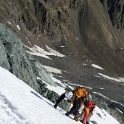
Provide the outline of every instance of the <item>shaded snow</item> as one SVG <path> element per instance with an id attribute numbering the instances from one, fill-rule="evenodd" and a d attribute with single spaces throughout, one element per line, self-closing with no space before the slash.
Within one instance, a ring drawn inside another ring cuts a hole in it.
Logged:
<path id="1" fill-rule="evenodd" d="M 95 64 L 91 64 L 92 66 L 98 69 L 105 70 L 103 68 Z"/>
<path id="2" fill-rule="evenodd" d="M 49 73 L 53 72 L 52 73 L 62 74 L 61 70 L 48 66 L 44 66 L 43 64 L 43 66 Z"/>
<path id="3" fill-rule="evenodd" d="M 18 30 L 20 30 L 20 26 L 18 24 L 17 26 Z"/>
<path id="4" fill-rule="evenodd" d="M 107 79 L 108 79 L 118 82 L 122 82 L 123 81 L 124 83 L 124 78 L 118 77 L 120 78 L 116 78 L 105 75 L 101 73 L 98 73 L 99 75 Z"/>
<path id="5" fill-rule="evenodd" d="M 9 22 L 7 23 L 11 25 L 11 22 Z"/>
<path id="6" fill-rule="evenodd" d="M 52 56 L 65 57 L 66 56 L 54 50 L 46 45 L 46 47 L 48 51 L 45 51 L 43 48 L 39 47 L 40 46 L 34 45 L 34 47 L 31 48 L 27 46 L 24 47 L 28 48 L 30 51 L 27 51 L 29 53 L 33 55 L 40 56 L 48 59 L 52 59 L 50 57 L 52 55 Z M 48 52 L 49 51 L 49 52 Z"/>

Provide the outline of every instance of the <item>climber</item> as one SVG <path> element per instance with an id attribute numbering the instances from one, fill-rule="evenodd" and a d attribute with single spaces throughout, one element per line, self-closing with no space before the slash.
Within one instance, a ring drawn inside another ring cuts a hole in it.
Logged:
<path id="1" fill-rule="evenodd" d="M 91 118 L 93 114 L 93 110 L 94 110 L 96 105 L 95 104 L 93 100 L 85 100 L 83 106 L 84 104 L 84 107 L 80 116 L 80 114 L 76 114 L 78 115 L 74 117 L 74 120 L 78 121 L 79 120 L 82 122 L 80 123 L 86 124 L 90 124 L 90 118 Z"/>
<path id="2" fill-rule="evenodd" d="M 65 97 L 70 104 L 73 104 L 74 101 L 75 101 L 75 105 L 74 106 L 76 105 L 77 106 L 76 104 L 78 104 L 79 101 L 78 98 L 84 97 L 88 95 L 88 91 L 85 88 L 82 87 L 77 87 L 75 90 L 71 91 L 68 90 L 64 93 L 56 101 L 56 104 L 54 105 L 54 108 L 57 108 L 58 105 Z M 75 100 L 76 100 L 76 101 Z M 75 107 L 74 108 L 75 108 Z"/>
<path id="3" fill-rule="evenodd" d="M 86 88 L 82 87 L 77 87 L 73 92 L 73 98 L 72 96 L 73 100 L 73 105 L 69 112 L 65 112 L 67 113 L 64 115 L 69 116 L 71 114 L 73 114 L 75 117 L 78 113 L 78 111 L 80 107 L 82 102 L 84 102 L 86 98 L 88 95 L 88 90 L 87 92 Z M 71 101 L 71 100 L 70 99 L 70 101 Z"/>

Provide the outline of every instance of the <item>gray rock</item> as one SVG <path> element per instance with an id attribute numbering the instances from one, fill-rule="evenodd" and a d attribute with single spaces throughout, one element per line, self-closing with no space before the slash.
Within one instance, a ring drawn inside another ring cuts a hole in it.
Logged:
<path id="1" fill-rule="evenodd" d="M 4 25 L 0 23 L 0 52 L 1 50 L 0 55 L 1 59 L 0 60 L 0 67 L 1 65 L 4 69 L 5 68 L 15 75 L 20 79 L 27 83 L 27 84 L 33 88 L 38 92 L 40 92 L 40 86 L 42 85 L 39 85 L 37 77 L 38 79 L 38 77 L 42 80 L 39 82 L 43 83 L 43 81 L 52 85 L 56 86 L 56 84 L 55 83 L 47 73 L 46 71 L 39 62 L 26 52 L 24 47 L 20 39 L 11 31 Z"/>

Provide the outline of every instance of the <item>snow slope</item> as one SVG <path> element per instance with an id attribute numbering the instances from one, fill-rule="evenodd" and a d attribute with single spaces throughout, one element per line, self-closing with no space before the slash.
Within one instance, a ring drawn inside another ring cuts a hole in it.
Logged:
<path id="1" fill-rule="evenodd" d="M 12 74 L 8 71 L 0 67 L 0 124 L 82 124 L 79 122 L 77 122 L 64 115 L 65 113 L 66 112 L 59 108 L 57 110 L 52 107 L 54 105 L 50 101 L 40 95 L 25 83 Z M 91 120 L 97 122 L 97 124 L 119 124 L 119 122 L 118 122 L 104 110 L 97 107 L 94 112 L 94 114 Z"/>

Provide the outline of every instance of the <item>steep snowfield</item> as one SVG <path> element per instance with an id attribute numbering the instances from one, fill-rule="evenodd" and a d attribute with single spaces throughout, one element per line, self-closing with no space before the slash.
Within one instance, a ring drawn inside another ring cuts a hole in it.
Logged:
<path id="1" fill-rule="evenodd" d="M 50 101 L 40 95 L 30 87 L 22 81 L 20 80 L 15 76 L 6 70 L 0 67 L 0 124 L 82 124 L 79 122 L 77 122 L 64 115 L 65 113 L 66 112 L 59 108 L 57 110 L 52 107 L 54 105 Z M 97 107 L 94 112 L 94 114 L 91 120 L 97 122 L 97 124 L 119 124 L 119 122 L 118 122 L 104 110 Z"/>

